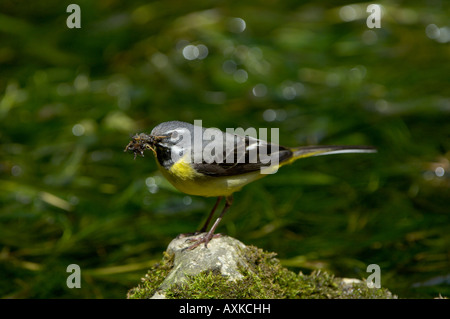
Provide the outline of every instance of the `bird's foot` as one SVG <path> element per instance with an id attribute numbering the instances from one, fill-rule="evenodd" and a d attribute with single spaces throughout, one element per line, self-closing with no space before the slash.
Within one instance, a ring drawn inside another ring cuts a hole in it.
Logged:
<path id="1" fill-rule="evenodd" d="M 186 240 L 190 242 L 195 242 L 190 246 L 184 249 L 191 250 L 197 247 L 203 243 L 205 244 L 205 248 L 207 248 L 207 244 L 209 243 L 212 238 L 218 238 L 222 236 L 222 234 L 217 234 L 209 233 L 210 232 L 206 233 L 202 236 L 195 238 L 190 238 Z"/>

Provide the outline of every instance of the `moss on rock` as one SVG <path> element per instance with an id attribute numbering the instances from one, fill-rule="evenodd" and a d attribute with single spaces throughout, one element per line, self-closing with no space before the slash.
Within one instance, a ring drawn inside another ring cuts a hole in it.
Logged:
<path id="1" fill-rule="evenodd" d="M 238 268 L 243 278 L 233 280 L 216 269 L 202 271 L 195 275 L 187 274 L 182 281 L 167 285 L 161 289 L 162 284 L 174 267 L 175 254 L 171 253 L 165 253 L 161 262 L 150 269 L 139 285 L 129 291 L 127 297 L 133 299 L 155 298 L 159 297 L 168 298 L 205 299 L 282 299 L 286 298 L 315 299 L 366 298 L 397 298 L 386 289 L 369 288 L 363 280 L 347 280 L 335 277 L 331 274 L 321 271 L 316 271 L 308 275 L 301 273 L 296 274 L 282 266 L 279 260 L 275 258 L 275 253 L 266 252 L 253 246 L 238 247 L 246 262 L 239 262 Z"/>

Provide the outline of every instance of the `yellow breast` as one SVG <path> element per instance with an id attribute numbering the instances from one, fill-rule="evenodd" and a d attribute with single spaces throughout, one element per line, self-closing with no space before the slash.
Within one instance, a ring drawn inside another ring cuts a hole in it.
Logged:
<path id="1" fill-rule="evenodd" d="M 176 188 L 180 191 L 187 194 L 207 197 L 228 196 L 235 192 L 240 190 L 243 186 L 255 180 L 265 176 L 265 175 L 259 173 L 259 171 L 250 173 L 233 176 L 214 177 L 205 175 L 194 170 L 189 163 L 181 159 L 171 166 L 170 169 L 166 169 L 158 164 L 159 168 L 166 179 Z"/>
<path id="2" fill-rule="evenodd" d="M 176 179 L 181 180 L 190 180 L 204 176 L 203 174 L 197 172 L 191 167 L 190 163 L 186 162 L 183 157 L 182 159 L 173 164 L 169 170 L 170 174 L 173 175 Z"/>

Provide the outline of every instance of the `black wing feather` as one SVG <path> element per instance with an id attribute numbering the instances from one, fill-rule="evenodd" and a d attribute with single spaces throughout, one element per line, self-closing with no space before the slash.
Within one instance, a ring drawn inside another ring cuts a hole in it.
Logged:
<path id="1" fill-rule="evenodd" d="M 239 175 L 260 170 L 262 168 L 270 166 L 272 162 L 263 161 L 260 154 L 264 154 L 271 157 L 273 155 L 278 157 L 278 164 L 290 158 L 293 154 L 291 150 L 285 147 L 273 144 L 247 136 L 244 138 L 236 135 L 235 143 L 232 154 L 227 154 L 225 149 L 223 155 L 224 161 L 217 163 L 218 162 L 208 163 L 204 161 L 201 163 L 193 163 L 195 170 L 201 173 L 210 176 L 226 176 Z M 238 142 L 243 142 L 245 146 L 245 152 L 238 152 Z M 224 160 L 231 155 L 233 156 L 233 160 L 230 164 Z M 257 152 L 251 151 L 251 149 L 257 147 Z M 274 152 L 272 155 L 272 149 Z"/>

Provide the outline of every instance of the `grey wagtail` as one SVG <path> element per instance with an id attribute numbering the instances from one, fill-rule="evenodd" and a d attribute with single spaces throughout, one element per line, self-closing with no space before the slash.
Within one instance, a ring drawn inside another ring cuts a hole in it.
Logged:
<path id="1" fill-rule="evenodd" d="M 152 150 L 156 158 L 158 167 L 164 176 L 175 188 L 187 194 L 208 197 L 217 197 L 217 200 L 204 225 L 198 233 L 205 233 L 208 226 L 221 200 L 225 197 L 225 206 L 213 225 L 207 233 L 196 240 L 188 249 L 192 249 L 203 243 L 207 246 L 208 242 L 215 237 L 214 233 L 219 223 L 231 205 L 233 200 L 232 194 L 247 184 L 277 171 L 279 167 L 293 162 L 298 159 L 315 156 L 344 153 L 371 153 L 376 152 L 375 148 L 368 146 L 310 146 L 290 148 L 251 137 L 229 133 L 225 133 L 217 129 L 209 129 L 178 121 L 169 121 L 157 125 L 150 134 L 141 133 L 134 136 L 124 151 L 130 151 L 137 155 L 144 156 L 144 150 Z"/>

